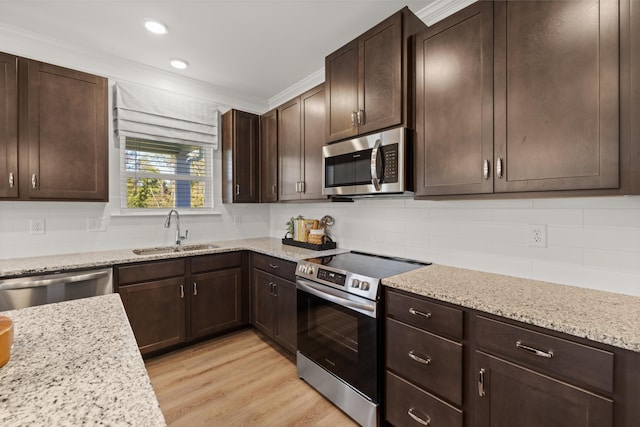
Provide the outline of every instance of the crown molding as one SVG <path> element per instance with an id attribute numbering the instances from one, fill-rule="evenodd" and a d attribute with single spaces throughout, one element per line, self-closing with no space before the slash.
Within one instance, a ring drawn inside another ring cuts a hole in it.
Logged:
<path id="1" fill-rule="evenodd" d="M 268 99 L 269 110 L 270 109 L 274 108 L 286 102 L 325 81 L 325 69 L 323 67 L 305 78 L 294 84 L 278 94 Z"/>
<path id="2" fill-rule="evenodd" d="M 267 110 L 269 102 L 265 99 L 242 93 L 196 79 L 180 75 L 115 56 L 68 44 L 56 39 L 5 24 L 0 24 L 0 51 L 27 58 L 94 74 L 103 76 L 116 81 L 121 79 L 163 89 L 216 103 L 223 109 L 234 108 L 257 113 L 261 113 Z"/>
<path id="3" fill-rule="evenodd" d="M 429 26 L 434 24 L 476 2 L 478 0 L 436 0 L 431 3 L 416 13 L 419 18 Z"/>

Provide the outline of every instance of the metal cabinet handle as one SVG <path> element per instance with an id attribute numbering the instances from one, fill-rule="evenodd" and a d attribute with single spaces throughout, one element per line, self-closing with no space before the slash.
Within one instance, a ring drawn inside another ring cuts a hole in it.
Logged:
<path id="1" fill-rule="evenodd" d="M 425 313 L 417 310 L 413 308 L 409 308 L 409 313 L 413 315 L 420 316 L 427 318 L 431 318 L 432 316 L 433 315 L 429 312 Z"/>
<path id="2" fill-rule="evenodd" d="M 197 296 L 198 291 L 197 290 L 197 283 L 195 282 L 193 282 L 193 295 L 196 296 Z"/>
<path id="3" fill-rule="evenodd" d="M 483 177 L 486 181 L 487 180 L 490 178 L 490 165 L 489 160 L 485 159 L 483 163 Z"/>
<path id="4" fill-rule="evenodd" d="M 272 269 L 277 269 L 278 267 L 278 265 L 269 263 L 269 267 Z"/>
<path id="5" fill-rule="evenodd" d="M 184 298 L 184 285 L 180 285 L 180 296 L 183 300 Z"/>
<path id="6" fill-rule="evenodd" d="M 496 175 L 500 180 L 503 176 L 503 159 L 500 157 L 499 157 L 496 162 Z"/>
<path id="7" fill-rule="evenodd" d="M 427 355 L 426 359 L 422 357 L 417 355 L 412 349 L 410 352 L 409 350 L 408 356 L 412 359 L 417 362 L 425 365 L 429 365 L 431 362 L 431 358 Z"/>
<path id="8" fill-rule="evenodd" d="M 425 426 L 429 426 L 431 422 L 431 420 L 429 416 L 426 415 L 423 417 L 427 419 L 424 419 L 420 417 L 414 413 L 414 408 L 410 408 L 407 412 L 408 415 L 414 420 L 420 424 Z"/>
<path id="9" fill-rule="evenodd" d="M 275 195 L 277 195 L 277 185 L 274 184 L 272 187 L 272 193 Z"/>
<path id="10" fill-rule="evenodd" d="M 351 114 L 351 123 L 352 127 L 355 127 L 356 125 L 356 114 L 357 113 L 353 112 Z"/>
<path id="11" fill-rule="evenodd" d="M 236 193 L 234 194 L 239 195 L 240 195 L 240 186 L 238 183 L 236 186 Z"/>
<path id="12" fill-rule="evenodd" d="M 31 180 L 32 186 L 33 189 L 37 189 L 37 175 L 34 173 L 32 176 Z"/>
<path id="13" fill-rule="evenodd" d="M 11 172 L 9 174 L 9 188 L 13 188 L 14 186 L 14 174 L 15 173 Z"/>
<path id="14" fill-rule="evenodd" d="M 484 368 L 481 368 L 478 375 L 478 393 L 480 397 L 481 397 L 485 396 L 485 374 L 486 372 Z"/>
<path id="15" fill-rule="evenodd" d="M 515 346 L 519 349 L 523 350 L 540 357 L 548 358 L 552 358 L 553 356 L 553 352 L 552 350 L 546 351 L 542 351 L 529 346 L 525 345 L 520 341 L 516 341 Z"/>
<path id="16" fill-rule="evenodd" d="M 357 111 L 357 121 L 358 125 L 363 125 L 364 123 L 364 111 L 361 109 Z"/>

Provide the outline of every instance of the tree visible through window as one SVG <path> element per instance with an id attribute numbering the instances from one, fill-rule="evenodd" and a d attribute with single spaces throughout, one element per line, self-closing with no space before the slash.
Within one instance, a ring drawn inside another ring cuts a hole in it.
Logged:
<path id="1" fill-rule="evenodd" d="M 205 145 L 190 144 L 170 142 L 151 141 L 127 137 L 123 152 L 123 200 L 126 196 L 126 208 L 186 208 L 195 209 L 212 207 L 211 194 L 211 162 L 212 157 L 211 148 Z"/>

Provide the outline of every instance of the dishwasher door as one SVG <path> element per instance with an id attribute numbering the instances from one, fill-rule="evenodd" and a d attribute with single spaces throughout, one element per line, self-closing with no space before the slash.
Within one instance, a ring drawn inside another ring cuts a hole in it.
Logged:
<path id="1" fill-rule="evenodd" d="M 39 305 L 83 298 L 113 293 L 112 268 L 76 271 L 0 280 L 0 311 L 16 309 Z"/>

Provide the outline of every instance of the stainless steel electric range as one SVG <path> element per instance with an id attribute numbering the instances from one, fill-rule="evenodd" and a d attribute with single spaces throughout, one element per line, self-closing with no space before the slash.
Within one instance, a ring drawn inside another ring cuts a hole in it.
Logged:
<path id="1" fill-rule="evenodd" d="M 379 307 L 381 279 L 413 270 L 430 264 L 404 259 L 380 256 L 358 252 L 350 252 L 333 256 L 303 260 L 298 263 L 296 271 L 298 323 L 297 331 L 298 337 L 297 367 L 299 376 L 311 385 L 361 425 L 366 426 L 377 426 L 379 422 L 379 406 L 381 395 L 382 349 L 382 318 Z"/>

